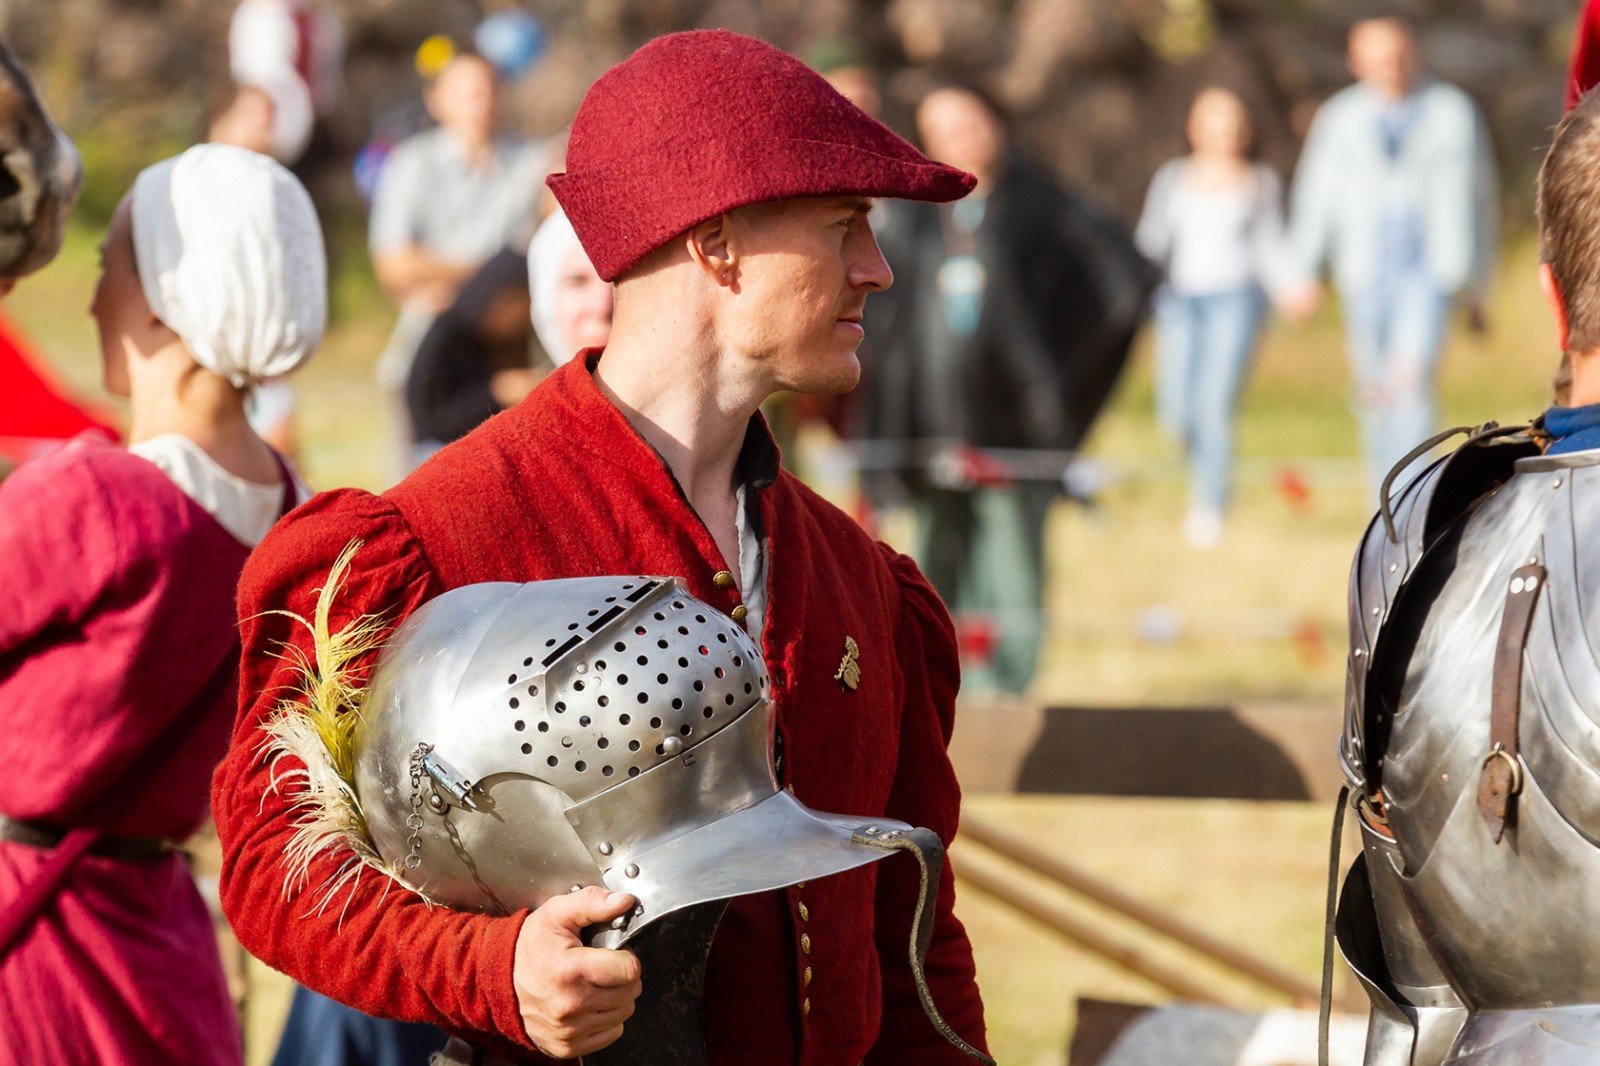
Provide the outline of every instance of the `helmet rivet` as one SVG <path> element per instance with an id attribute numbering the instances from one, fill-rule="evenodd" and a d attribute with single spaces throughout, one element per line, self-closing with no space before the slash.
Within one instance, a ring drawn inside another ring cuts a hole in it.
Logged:
<path id="1" fill-rule="evenodd" d="M 632 878 L 637 877 L 640 871 L 637 864 L 630 863 L 625 867 L 624 872 L 627 877 Z"/>
<path id="2" fill-rule="evenodd" d="M 644 908 L 642 903 L 636 905 L 632 912 L 634 916 L 642 916 L 644 912 Z"/>
<path id="3" fill-rule="evenodd" d="M 436 792 L 432 792 L 428 798 L 428 806 L 436 813 L 443 813 L 447 806 L 445 800 Z"/>
<path id="4" fill-rule="evenodd" d="M 683 743 L 680 737 L 672 736 L 665 739 L 662 744 L 664 753 L 668 756 L 674 756 L 680 753 L 683 748 Z"/>
<path id="5" fill-rule="evenodd" d="M 575 672 L 579 674 L 587 673 L 588 669 L 588 663 L 580 661 L 575 665 Z"/>
<path id="6" fill-rule="evenodd" d="M 573 884 L 569 889 L 569 893 L 576 893 L 582 890 L 583 886 L 579 884 Z"/>
<path id="7" fill-rule="evenodd" d="M 603 842 L 599 844 L 597 849 L 601 855 L 608 856 L 612 854 L 614 849 L 612 844 L 608 842 Z"/>
<path id="8" fill-rule="evenodd" d="M 613 919 L 610 925 L 613 930 L 622 930 L 628 923 L 628 916 L 624 915 Z"/>

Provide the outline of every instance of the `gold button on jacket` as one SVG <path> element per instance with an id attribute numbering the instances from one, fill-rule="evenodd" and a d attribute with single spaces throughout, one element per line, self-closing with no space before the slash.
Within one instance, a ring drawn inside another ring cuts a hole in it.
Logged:
<path id="1" fill-rule="evenodd" d="M 712 580 L 716 588 L 725 589 L 732 587 L 735 581 L 734 576 L 729 570 L 721 570 L 714 574 Z"/>

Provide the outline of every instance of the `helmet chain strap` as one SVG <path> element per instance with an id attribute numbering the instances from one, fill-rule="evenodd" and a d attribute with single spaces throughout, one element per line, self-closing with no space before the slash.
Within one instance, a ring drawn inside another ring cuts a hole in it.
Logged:
<path id="1" fill-rule="evenodd" d="M 412 752 L 409 760 L 410 796 L 410 812 L 405 820 L 409 831 L 408 848 L 404 863 L 406 870 L 417 870 L 421 865 L 421 833 L 424 823 L 423 814 L 422 779 L 425 771 L 424 760 L 433 749 L 429 744 L 419 743 Z"/>

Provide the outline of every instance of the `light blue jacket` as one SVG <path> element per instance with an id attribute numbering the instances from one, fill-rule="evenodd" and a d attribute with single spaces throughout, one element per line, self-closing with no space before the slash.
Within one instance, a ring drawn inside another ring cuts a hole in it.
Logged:
<path id="1" fill-rule="evenodd" d="M 1296 266 L 1309 281 L 1329 263 L 1335 284 L 1346 295 L 1365 292 L 1374 282 L 1379 265 L 1385 203 L 1396 190 L 1421 207 L 1423 257 L 1430 275 L 1443 292 L 1482 295 L 1491 273 L 1497 245 L 1497 181 L 1487 130 L 1475 104 L 1462 90 L 1432 80 L 1415 89 L 1416 117 L 1395 160 L 1387 158 L 1381 131 L 1384 99 L 1360 83 L 1331 96 L 1316 113 L 1298 164 L 1291 197 L 1291 238 Z"/>

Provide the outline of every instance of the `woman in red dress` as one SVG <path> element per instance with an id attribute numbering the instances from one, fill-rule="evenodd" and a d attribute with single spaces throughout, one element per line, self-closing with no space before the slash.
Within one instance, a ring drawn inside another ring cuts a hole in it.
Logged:
<path id="1" fill-rule="evenodd" d="M 299 366 L 319 342 L 327 316 L 321 231 L 304 188 L 278 163 L 242 149 L 206 144 L 144 171 L 118 209 L 102 249 L 103 270 L 93 301 L 107 389 L 132 401 L 128 449 L 85 437 L 22 467 L 0 486 L 0 874 L 0 1064 L 237 1064 L 243 1054 L 207 911 L 177 844 L 200 827 L 206 812 L 210 776 L 226 745 L 237 696 L 236 584 L 247 554 L 303 492 L 284 462 L 248 427 L 244 404 L 251 385 Z"/>

